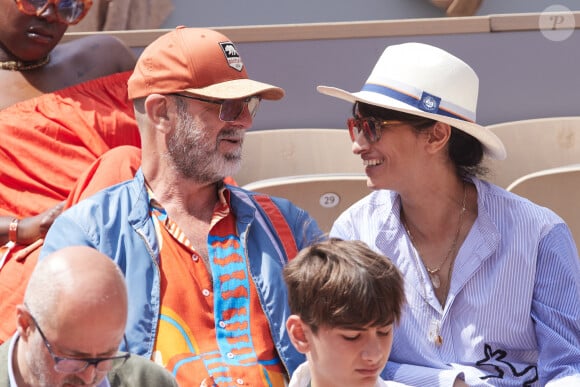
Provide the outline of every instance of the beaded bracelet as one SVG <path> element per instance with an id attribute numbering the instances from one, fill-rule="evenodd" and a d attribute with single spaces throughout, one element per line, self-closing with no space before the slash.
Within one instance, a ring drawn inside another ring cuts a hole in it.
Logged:
<path id="1" fill-rule="evenodd" d="M 9 225 L 8 235 L 9 237 L 9 241 L 16 243 L 17 243 L 17 234 L 18 228 L 19 220 L 20 219 L 14 218 Z"/>

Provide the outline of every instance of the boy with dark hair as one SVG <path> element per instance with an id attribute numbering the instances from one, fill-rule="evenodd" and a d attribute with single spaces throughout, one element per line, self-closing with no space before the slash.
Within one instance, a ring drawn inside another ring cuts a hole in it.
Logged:
<path id="1" fill-rule="evenodd" d="M 298 351 L 306 355 L 307 359 L 293 374 L 289 387 L 360 386 L 403 386 L 397 383 L 384 381 L 379 377 L 389 357 L 393 338 L 393 326 L 400 321 L 402 307 L 405 301 L 403 279 L 398 269 L 384 256 L 373 251 L 361 241 L 345 241 L 334 238 L 303 249 L 284 269 L 284 277 L 288 290 L 288 297 L 292 315 L 288 318 L 286 326 L 291 340 Z"/>

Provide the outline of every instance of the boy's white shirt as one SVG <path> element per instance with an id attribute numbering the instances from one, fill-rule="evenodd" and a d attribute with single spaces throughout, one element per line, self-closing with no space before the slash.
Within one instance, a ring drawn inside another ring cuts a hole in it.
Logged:
<path id="1" fill-rule="evenodd" d="M 293 374 L 289 383 L 288 387 L 307 387 L 311 380 L 311 376 L 310 369 L 308 365 L 308 362 L 304 362 L 297 368 Z M 375 387 L 403 387 L 407 385 L 391 381 L 385 381 L 379 377 L 376 382 Z"/>

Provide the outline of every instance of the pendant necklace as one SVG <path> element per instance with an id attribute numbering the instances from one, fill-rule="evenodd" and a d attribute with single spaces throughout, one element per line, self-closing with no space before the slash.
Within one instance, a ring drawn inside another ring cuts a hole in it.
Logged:
<path id="1" fill-rule="evenodd" d="M 0 61 L 0 70 L 21 71 L 26 71 L 36 69 L 44 66 L 49 63 L 50 59 L 50 55 L 48 55 L 36 61 L 21 61 L 17 60 L 5 61 Z"/>
<path id="2" fill-rule="evenodd" d="M 433 318 L 430 322 L 427 336 L 429 341 L 433 343 L 438 347 L 443 344 L 443 338 L 441 334 L 441 324 L 439 320 Z M 423 274 L 420 269 L 420 258 L 416 250 L 412 253 L 414 266 L 421 284 L 422 296 L 426 303 L 428 302 L 427 297 L 427 291 L 425 281 Z"/>
<path id="3" fill-rule="evenodd" d="M 462 219 L 463 215 L 466 210 L 466 186 L 464 182 L 464 192 L 461 212 L 460 213 L 458 230 L 451 248 L 444 260 L 437 269 L 430 269 L 424 265 L 435 289 L 440 287 L 441 283 L 438 273 L 442 266 L 456 246 L 461 227 Z M 422 295 L 424 300 L 427 301 L 427 291 L 424 277 L 420 269 L 420 253 L 415 244 L 409 229 L 403 213 L 401 215 L 402 223 L 406 230 L 412 243 L 415 248 L 415 252 L 413 254 L 413 262 L 422 287 L 423 293 Z M 443 338 L 441 334 L 441 322 L 434 318 L 429 324 L 428 335 L 428 339 L 438 347 L 443 344 Z M 450 281 L 453 266 L 455 259 L 453 259 L 448 272 Z"/>
<path id="4" fill-rule="evenodd" d="M 435 268 L 430 268 L 423 263 L 428 273 L 430 279 L 434 288 L 437 289 L 441 286 L 441 279 L 439 275 L 439 272 L 444 264 L 445 264 L 456 248 L 460 233 L 464 214 L 466 211 L 466 184 L 464 184 L 462 207 L 460 211 L 457 230 L 453 241 L 446 255 L 440 264 Z M 421 254 L 419 250 L 412 234 L 408 226 L 407 222 L 403 217 L 403 224 L 410 238 L 411 242 L 417 251 L 418 255 L 421 256 Z"/>

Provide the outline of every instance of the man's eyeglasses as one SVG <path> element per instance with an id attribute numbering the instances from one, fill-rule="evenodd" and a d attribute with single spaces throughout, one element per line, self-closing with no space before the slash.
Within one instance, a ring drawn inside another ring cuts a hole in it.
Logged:
<path id="1" fill-rule="evenodd" d="M 383 129 L 399 125 L 404 125 L 405 123 L 401 121 L 385 120 L 381 120 L 371 117 L 354 118 L 352 117 L 347 119 L 347 124 L 352 142 L 354 142 L 362 132 L 367 142 L 374 143 L 380 140 Z"/>
<path id="2" fill-rule="evenodd" d="M 92 6 L 92 0 L 15 0 L 19 10 L 23 13 L 29 15 L 40 16 L 50 4 L 54 5 L 56 13 L 57 19 L 61 22 L 68 25 L 74 25 L 81 21 Z"/>
<path id="3" fill-rule="evenodd" d="M 240 116 L 246 106 L 252 118 L 254 118 L 262 97 L 256 96 L 252 96 L 244 98 L 236 99 L 213 100 L 176 93 L 175 95 L 212 104 L 220 105 L 220 110 L 219 117 L 221 121 L 228 122 L 233 122 Z"/>
<path id="4" fill-rule="evenodd" d="M 55 371 L 62 373 L 78 373 L 84 371 L 88 366 L 93 365 L 98 372 L 108 372 L 120 367 L 128 360 L 130 356 L 129 352 L 118 356 L 95 358 L 73 358 L 61 357 L 54 354 L 51 344 L 49 343 L 34 317 L 29 313 L 31 318 L 39 332 L 48 351 L 55 363 L 54 367 Z M 123 336 L 125 347 L 128 348 L 128 344 L 125 336 Z"/>

